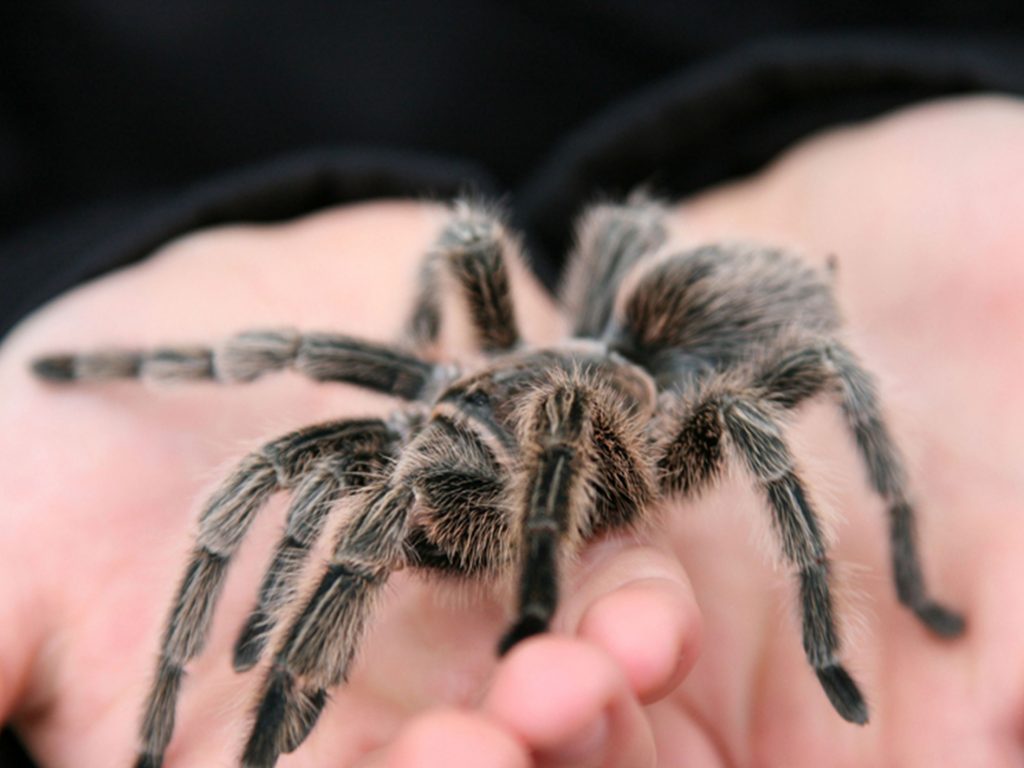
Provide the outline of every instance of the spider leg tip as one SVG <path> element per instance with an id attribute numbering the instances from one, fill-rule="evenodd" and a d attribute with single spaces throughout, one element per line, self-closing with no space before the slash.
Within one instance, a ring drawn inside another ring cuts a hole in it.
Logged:
<path id="1" fill-rule="evenodd" d="M 161 755 L 156 755 L 143 753 L 138 756 L 133 768 L 160 768 L 163 762 L 163 759 Z"/>
<path id="2" fill-rule="evenodd" d="M 270 673 L 242 759 L 243 768 L 272 768 L 280 754 L 278 735 L 285 716 L 288 693 L 293 686 L 290 676 L 285 672 L 275 669 Z"/>
<path id="3" fill-rule="evenodd" d="M 280 753 L 275 747 L 270 739 L 260 732 L 254 731 L 249 740 L 242 758 L 241 764 L 243 768 L 272 768 L 276 763 Z"/>
<path id="4" fill-rule="evenodd" d="M 257 664 L 265 646 L 265 635 L 259 632 L 254 622 L 251 618 L 240 635 L 234 647 L 232 664 L 235 671 L 239 673 L 246 672 Z"/>
<path id="5" fill-rule="evenodd" d="M 75 379 L 74 364 L 74 359 L 72 355 L 49 355 L 34 359 L 29 366 L 36 377 L 46 381 L 58 383 L 68 382 Z"/>
<path id="6" fill-rule="evenodd" d="M 844 719 L 854 724 L 865 725 L 868 721 L 868 710 L 867 705 L 856 684 L 843 667 L 839 665 L 831 665 L 824 668 L 815 670 L 819 680 L 833 706 Z"/>
<path id="7" fill-rule="evenodd" d="M 522 640 L 537 634 L 547 631 L 548 625 L 544 619 L 531 615 L 526 615 L 519 619 L 506 633 L 499 642 L 498 649 L 498 655 L 503 656 Z"/>
<path id="8" fill-rule="evenodd" d="M 934 602 L 930 602 L 915 609 L 915 613 L 920 619 L 932 632 L 941 637 L 952 638 L 963 634 L 966 628 L 966 623 L 963 616 Z"/>

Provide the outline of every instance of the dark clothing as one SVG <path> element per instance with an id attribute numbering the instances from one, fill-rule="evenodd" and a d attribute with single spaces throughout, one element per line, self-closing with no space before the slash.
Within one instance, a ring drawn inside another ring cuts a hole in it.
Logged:
<path id="1" fill-rule="evenodd" d="M 984 90 L 1024 93 L 1024 5 L 1017 1 L 974 3 L 932 1 L 913 19 L 918 3 L 853 4 L 781 0 L 771 3 L 522 2 L 345 3 L 311 0 L 283 3 L 249 0 L 155 4 L 44 1 L 5 4 L 0 43 L 0 333 L 40 303 L 83 280 L 142 257 L 165 240 L 190 229 L 228 221 L 276 221 L 345 201 L 396 195 L 447 196 L 466 188 L 503 195 L 530 236 L 533 262 L 549 285 L 557 273 L 573 213 L 599 193 L 619 193 L 644 182 L 660 193 L 681 194 L 755 170 L 787 146 L 819 128 L 871 116 L 920 99 Z"/>
<path id="2" fill-rule="evenodd" d="M 1024 94 L 1024 3 L 892 0 L 883 4 L 781 0 L 770 2 L 520 2 L 436 0 L 430 3 L 233 0 L 156 3 L 40 0 L 2 5 L 0 24 L 0 335 L 35 306 L 84 280 L 140 258 L 179 233 L 218 223 L 279 221 L 343 202 L 390 196 L 446 197 L 463 190 L 500 195 L 528 235 L 532 261 L 549 286 L 557 278 L 573 215 L 590 200 L 645 184 L 655 191 L 677 196 L 757 170 L 792 143 L 823 127 L 869 117 L 919 100 L 985 90 Z M 21 765 L 0 746 L 0 766 Z"/>

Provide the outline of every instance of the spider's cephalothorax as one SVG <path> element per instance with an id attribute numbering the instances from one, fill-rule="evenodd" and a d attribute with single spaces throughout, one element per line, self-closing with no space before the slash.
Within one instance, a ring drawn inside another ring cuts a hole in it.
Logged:
<path id="1" fill-rule="evenodd" d="M 304 740 L 327 701 L 327 691 L 345 679 L 376 597 L 393 570 L 407 566 L 471 577 L 519 576 L 517 618 L 500 643 L 501 650 L 547 628 L 556 608 L 561 563 L 603 531 L 635 527 L 659 498 L 692 496 L 715 484 L 729 461 L 744 467 L 768 508 L 780 550 L 797 577 L 805 654 L 837 712 L 849 721 L 865 723 L 868 711 L 857 686 L 839 662 L 840 645 L 830 587 L 830 566 L 819 520 L 782 429 L 787 413 L 820 392 L 837 397 L 875 490 L 888 505 L 897 597 L 942 636 L 962 632 L 962 618 L 931 600 L 923 582 L 903 464 L 881 416 L 873 380 L 838 336 L 839 320 L 829 284 L 819 273 L 783 251 L 714 245 L 676 253 L 664 249 L 663 205 L 638 195 L 625 204 L 595 206 L 583 219 L 562 297 L 575 337 L 557 348 L 533 349 L 520 342 L 506 263 L 519 257 L 515 243 L 489 208 L 459 201 L 423 266 L 423 286 L 410 318 L 408 343 L 390 346 L 334 334 L 280 330 L 242 332 L 217 350 L 195 347 L 48 356 L 35 361 L 34 372 L 51 381 L 137 377 L 245 381 L 287 367 L 316 380 L 357 384 L 412 403 L 389 418 L 348 419 L 314 425 L 273 440 L 244 458 L 202 510 L 195 546 L 169 615 L 142 727 L 138 768 L 158 766 L 170 740 L 184 667 L 202 648 L 227 568 L 259 509 L 278 490 L 292 494 L 286 525 L 234 653 L 237 671 L 253 668 L 272 639 L 275 643 L 242 763 L 269 767 Z M 465 373 L 409 351 L 434 347 L 441 333 L 440 286 L 458 292 L 484 357 Z M 297 585 L 328 517 L 344 495 L 352 499 L 315 589 L 303 595 Z"/>

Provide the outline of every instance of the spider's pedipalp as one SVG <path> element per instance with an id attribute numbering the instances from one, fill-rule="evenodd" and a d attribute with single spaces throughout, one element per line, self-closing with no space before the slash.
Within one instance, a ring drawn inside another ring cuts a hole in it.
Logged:
<path id="1" fill-rule="evenodd" d="M 532 444 L 525 454 L 523 471 L 528 479 L 523 500 L 525 505 L 519 534 L 522 548 L 517 620 L 500 641 L 499 652 L 503 654 L 521 640 L 546 630 L 555 611 L 558 599 L 559 562 L 564 540 L 579 526 L 576 518 L 586 498 L 587 490 L 580 470 L 588 426 L 587 393 L 577 386 L 566 383 L 538 396 L 530 422 L 526 427 L 527 438 Z"/>
<path id="2" fill-rule="evenodd" d="M 418 344 L 435 344 L 439 339 L 442 321 L 442 296 L 446 275 L 451 278 L 460 295 L 479 347 L 487 353 L 513 349 L 520 341 L 509 277 L 508 261 L 521 259 L 521 248 L 492 206 L 461 200 L 454 204 L 451 216 L 424 262 L 420 276 L 420 287 L 408 325 L 409 336 Z"/>
<path id="3" fill-rule="evenodd" d="M 867 707 L 855 683 L 838 662 L 840 645 L 829 582 L 830 568 L 820 523 L 800 478 L 782 432 L 779 412 L 761 390 L 742 387 L 724 377 L 710 383 L 682 411 L 662 448 L 658 466 L 663 486 L 667 492 L 697 493 L 722 473 L 726 439 L 761 491 L 772 513 L 772 526 L 785 559 L 797 570 L 802 610 L 802 632 L 805 654 L 832 704 L 845 719 L 860 724 L 867 722 Z"/>
<path id="4" fill-rule="evenodd" d="M 173 731 L 175 704 L 186 664 L 200 653 L 205 643 L 216 602 L 223 586 L 229 563 L 259 511 L 276 491 L 289 488 L 305 476 L 326 456 L 343 456 L 348 452 L 365 452 L 370 446 L 382 444 L 394 438 L 387 424 L 379 418 L 330 422 L 298 430 L 268 443 L 243 459 L 235 470 L 205 504 L 200 515 L 196 544 L 166 622 L 156 674 L 148 697 L 141 732 L 140 761 L 149 760 L 159 764 Z"/>
<path id="5" fill-rule="evenodd" d="M 640 194 L 634 194 L 627 202 L 620 204 L 601 204 L 589 208 L 576 227 L 576 246 L 570 260 L 566 278 L 560 291 L 561 299 L 573 320 L 573 336 L 597 338 L 604 332 L 612 315 L 616 296 L 622 281 L 639 260 L 657 250 L 666 241 L 667 233 L 664 224 L 668 209 L 665 205 Z"/>
<path id="6" fill-rule="evenodd" d="M 344 523 L 325 573 L 298 615 L 293 619 L 274 655 L 273 663 L 262 689 L 255 720 L 243 757 L 245 768 L 263 768 L 273 765 L 280 754 L 297 748 L 313 725 L 326 701 L 326 690 L 344 680 L 361 638 L 373 603 L 392 570 L 404 564 L 404 543 L 408 515 L 413 502 L 413 489 L 405 479 L 393 477 L 382 487 L 366 495 L 352 517 Z"/>
<path id="7" fill-rule="evenodd" d="M 652 470 L 645 456 L 646 444 L 638 421 L 631 416 L 620 393 L 577 369 L 553 375 L 532 394 L 526 404 L 520 428 L 522 455 L 519 521 L 520 570 L 518 618 L 500 641 L 499 652 L 506 652 L 519 641 L 547 629 L 557 607 L 560 564 L 568 553 L 576 552 L 583 543 L 605 531 L 630 529 L 641 517 L 655 494 Z"/>

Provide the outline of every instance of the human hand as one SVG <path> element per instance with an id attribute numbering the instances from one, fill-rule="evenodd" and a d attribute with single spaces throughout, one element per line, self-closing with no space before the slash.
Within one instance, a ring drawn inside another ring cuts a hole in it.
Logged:
<path id="1" fill-rule="evenodd" d="M 5 396 L 0 418 L 5 434 L 23 437 L 3 443 L 3 481 L 7 487 L 2 548 L 5 617 L 0 655 L 0 712 L 9 713 L 42 766 L 131 764 L 142 701 L 153 669 L 161 625 L 189 548 L 196 503 L 239 455 L 275 434 L 328 418 L 387 411 L 391 402 L 343 386 L 317 385 L 286 374 L 236 388 L 205 385 L 154 387 L 132 383 L 54 388 L 27 376 L 27 361 L 42 350 L 216 340 L 243 328 L 284 326 L 339 330 L 382 341 L 397 337 L 409 305 L 419 258 L 433 239 L 443 214 L 438 208 L 403 204 L 353 206 L 273 228 L 237 227 L 186 237 L 139 265 L 73 291 L 31 319 L 6 342 L 0 361 L 0 380 Z M 579 595 L 565 601 L 563 623 L 594 605 L 584 620 L 600 636 L 608 609 L 633 594 L 625 611 L 665 635 L 659 648 L 596 650 L 583 641 L 546 641 L 512 654 L 497 674 L 494 648 L 508 618 L 493 599 L 397 574 L 371 628 L 356 668 L 302 748 L 281 765 L 415 764 L 422 739 L 436 742 L 449 729 L 472 728 L 431 757 L 456 766 L 459 752 L 477 764 L 483 751 L 495 765 L 526 763 L 529 754 L 554 753 L 590 734 L 580 732 L 603 710 L 608 712 L 610 748 L 629 764 L 642 764 L 651 747 L 638 702 L 675 685 L 696 656 L 696 608 L 677 561 L 667 552 L 625 543 L 590 553 Z M 167 761 L 169 767 L 235 763 L 260 674 L 236 676 L 230 669 L 230 650 L 255 591 L 282 510 L 279 504 L 262 517 L 234 562 L 206 652 L 191 667 Z M 519 312 L 526 337 L 540 343 L 558 333 L 552 305 L 525 274 L 513 273 Z M 618 640 L 638 645 L 642 639 L 627 631 Z M 524 694 L 534 700 L 529 710 L 517 706 Z"/>
<path id="2" fill-rule="evenodd" d="M 1024 473 L 1018 464 L 1024 452 L 1024 401 L 1017 392 L 1024 361 L 1024 104 L 1008 100 L 975 98 L 933 103 L 806 141 L 754 178 L 700 196 L 679 208 L 677 239 L 683 245 L 719 239 L 746 239 L 793 247 L 822 264 L 835 257 L 837 298 L 847 318 L 851 344 L 881 378 L 882 403 L 911 470 L 911 489 L 919 514 L 925 575 L 936 598 L 966 614 L 967 633 L 954 641 L 931 636 L 894 598 L 884 506 L 869 493 L 864 473 L 835 406 L 823 401 L 807 409 L 794 430 L 812 491 L 840 516 L 834 550 L 845 642 L 844 660 L 868 697 L 872 720 L 865 729 L 851 728 L 821 705 L 794 628 L 793 582 L 765 566 L 743 533 L 763 511 L 741 483 L 672 515 L 677 553 L 691 578 L 705 619 L 705 651 L 686 683 L 657 709 L 668 722 L 673 705 L 700 724 L 719 757 L 701 762 L 686 743 L 676 750 L 658 742 L 663 765 L 876 766 L 1016 766 L 1024 753 L 1024 658 L 1023 652 Z"/>
<path id="3" fill-rule="evenodd" d="M 1018 758 L 1020 713 L 1019 576 L 1024 492 L 1015 465 L 1024 415 L 1008 387 L 1021 369 L 1022 312 L 1012 299 L 1024 284 L 1013 254 L 1024 238 L 1012 193 L 993 201 L 991 188 L 1024 177 L 1009 166 L 1022 123 L 1019 108 L 971 102 L 927 109 L 810 143 L 756 179 L 706 195 L 680 207 L 678 241 L 742 237 L 795 246 L 811 256 L 838 253 L 840 298 L 868 364 L 914 397 L 883 392 L 898 435 L 914 461 L 926 569 L 937 596 L 968 614 L 969 634 L 957 642 L 937 642 L 894 602 L 881 505 L 868 494 L 855 454 L 831 407 L 815 406 L 797 424 L 810 483 L 843 515 L 835 557 L 868 571 L 840 573 L 866 623 L 845 654 L 872 704 L 872 726 L 856 729 L 834 715 L 803 658 L 796 624 L 782 607 L 792 602 L 790 579 L 769 569 L 746 532 L 767 514 L 741 480 L 669 512 L 671 537 L 658 545 L 609 541 L 597 546 L 574 576 L 556 626 L 563 637 L 529 640 L 497 666 L 492 651 L 506 614 L 486 595 L 439 600 L 440 588 L 401 576 L 376 618 L 350 685 L 340 689 L 307 744 L 281 765 L 651 765 L 694 765 L 1001 765 Z M 0 599 L 10 613 L 0 636 L 0 712 L 9 711 L 44 766 L 127 764 L 163 616 L 189 544 L 189 520 L 216 466 L 273 434 L 324 418 L 381 410 L 381 400 L 280 376 L 243 387 L 145 390 L 133 384 L 50 391 L 25 375 L 25 359 L 45 349 L 215 339 L 252 325 L 335 329 L 381 339 L 394 337 L 408 302 L 415 259 L 434 234 L 436 211 L 388 205 L 357 207 L 277 228 L 239 228 L 191 237 L 137 268 L 106 278 L 52 304 L 9 339 L 0 357 L 0 428 L 6 436 L 0 468 L 6 494 Z M 230 672 L 230 646 L 251 600 L 275 525 L 270 511 L 240 554 L 205 654 L 196 662 L 183 699 L 169 766 L 230 762 L 236 757 L 255 678 Z M 519 287 L 538 341 L 556 324 L 537 289 Z M 982 188 L 984 219 L 963 220 L 964 184 L 971 179 Z M 700 644 L 701 622 L 686 575 L 694 580 L 708 636 L 700 663 L 681 686 Z M 958 302 L 1004 301 L 998 318 L 950 305 Z M 942 204 L 961 215 L 935 222 L 924 215 Z M 578 755 L 603 727 L 608 739 L 589 756 Z M 906 421 L 943 414 L 915 436 Z M 968 255 L 982 252 L 991 271 L 979 272 Z M 850 637 L 850 606 L 843 600 L 840 613 Z"/>

